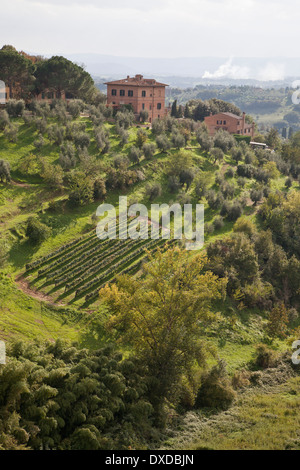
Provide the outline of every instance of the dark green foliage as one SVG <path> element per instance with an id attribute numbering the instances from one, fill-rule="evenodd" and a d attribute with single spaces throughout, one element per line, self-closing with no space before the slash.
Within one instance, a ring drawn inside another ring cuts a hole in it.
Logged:
<path id="1" fill-rule="evenodd" d="M 47 345 L 16 343 L 9 348 L 8 354 L 10 359 L 7 365 L 0 365 L 0 448 L 5 449 L 13 448 L 71 450 L 125 449 L 151 435 L 151 421 L 152 407 L 147 398 L 147 387 L 143 367 L 133 360 L 122 360 L 122 356 L 109 347 L 92 352 L 69 345 L 59 340 L 52 344 Z"/>
<path id="2" fill-rule="evenodd" d="M 208 264 L 210 269 L 216 274 L 223 277 L 228 276 L 228 292 L 232 291 L 232 290 L 244 285 L 249 282 L 251 283 L 258 276 L 259 270 L 257 255 L 251 242 L 245 233 L 233 233 L 230 237 L 226 237 L 221 240 L 217 240 L 208 246 L 207 251 L 209 262 Z"/>
<path id="3" fill-rule="evenodd" d="M 145 143 L 142 148 L 142 149 L 145 159 L 147 159 L 147 160 L 152 158 L 156 150 L 156 148 L 155 144 L 151 143 Z"/>
<path id="4" fill-rule="evenodd" d="M 49 59 L 38 62 L 35 73 L 36 81 L 36 91 L 40 92 L 46 89 L 53 91 L 59 98 L 63 91 L 71 95 L 76 98 L 81 98 L 87 100 L 91 98 L 94 92 L 94 82 L 88 72 L 78 65 L 60 56 L 54 56 Z"/>
<path id="5" fill-rule="evenodd" d="M 0 180 L 2 183 L 5 182 L 10 182 L 11 180 L 10 168 L 10 164 L 6 161 L 4 160 L 0 160 Z"/>
<path id="6" fill-rule="evenodd" d="M 19 100 L 11 99 L 7 101 L 6 106 L 6 110 L 9 116 L 12 117 L 16 117 L 21 116 L 25 108 L 25 104 L 23 100 Z"/>
<path id="7" fill-rule="evenodd" d="M 161 134 L 163 135 L 158 135 L 156 138 L 156 143 L 158 148 L 163 152 L 167 152 L 168 149 L 170 149 L 171 145 L 169 140 L 165 134 Z"/>
<path id="8" fill-rule="evenodd" d="M 105 181 L 100 177 L 99 177 L 95 179 L 94 184 L 94 199 L 97 200 L 104 200 L 106 195 L 106 190 Z"/>
<path id="9" fill-rule="evenodd" d="M 146 187 L 146 195 L 149 199 L 151 201 L 153 200 L 161 194 L 162 190 L 161 185 L 158 183 L 154 183 L 150 184 L 149 182 Z"/>
<path id="10" fill-rule="evenodd" d="M 41 222 L 37 219 L 33 217 L 31 217 L 27 220 L 26 227 L 26 232 L 25 230 L 26 235 L 33 244 L 40 243 L 46 239 L 49 235 L 50 231 L 49 227 Z"/>
<path id="11" fill-rule="evenodd" d="M 76 207 L 77 206 L 81 206 L 85 204 L 89 203 L 93 201 L 93 192 L 94 190 L 93 183 L 90 178 L 86 177 L 82 172 L 75 171 L 70 177 L 69 184 L 71 191 L 69 195 L 69 200 L 71 205 Z"/>
<path id="12" fill-rule="evenodd" d="M 204 373 L 201 379 L 201 385 L 198 391 L 196 402 L 196 407 L 206 407 L 226 410 L 231 405 L 236 395 L 226 372 L 226 364 L 221 360 L 218 365 L 213 367 L 209 372 Z"/>
<path id="13" fill-rule="evenodd" d="M 139 163 L 140 157 L 141 159 L 142 154 L 141 150 L 137 147 L 136 146 L 132 146 L 130 149 L 129 154 L 129 159 L 130 159 L 132 163 L 137 164 L 135 163 Z"/>

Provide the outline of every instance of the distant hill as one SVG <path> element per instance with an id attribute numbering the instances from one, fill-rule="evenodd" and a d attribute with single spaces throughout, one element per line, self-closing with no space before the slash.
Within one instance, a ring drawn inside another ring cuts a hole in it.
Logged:
<path id="1" fill-rule="evenodd" d="M 122 57 L 109 55 L 81 53 L 82 54 L 69 54 L 68 58 L 79 63 L 84 63 L 87 69 L 91 74 L 105 76 L 141 73 L 147 75 L 155 75 L 204 78 L 207 80 L 231 79 L 238 80 L 280 81 L 288 77 L 295 77 L 300 76 L 299 58 L 243 58 L 239 57 L 226 59 L 225 57 L 165 58 Z"/>

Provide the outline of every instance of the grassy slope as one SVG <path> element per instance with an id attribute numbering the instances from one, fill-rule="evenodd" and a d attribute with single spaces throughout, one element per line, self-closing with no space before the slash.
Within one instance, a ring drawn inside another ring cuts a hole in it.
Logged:
<path id="1" fill-rule="evenodd" d="M 164 447 L 169 449 L 220 450 L 275 450 L 300 449 L 299 428 L 300 421 L 299 410 L 300 377 L 288 379 L 285 383 L 278 385 L 265 385 L 261 387 L 256 387 L 239 395 L 235 403 L 228 411 L 216 412 L 208 411 L 190 412 L 185 415 L 174 436 L 165 442 Z"/>
<path id="2" fill-rule="evenodd" d="M 79 340 L 79 333 L 82 327 L 76 314 L 69 309 L 61 309 L 30 297 L 17 288 L 11 277 L 0 273 L 0 338 L 6 340 L 14 338 L 32 340 L 37 338 L 41 340 L 53 340 L 60 338 L 75 341 Z"/>
<path id="3" fill-rule="evenodd" d="M 33 143 L 37 135 L 21 123 L 18 144 L 9 143 L 0 132 L 1 157 L 11 163 L 13 179 L 24 182 L 27 186 L 13 185 L 2 185 L 0 189 L 0 235 L 8 240 L 11 245 L 9 264 L 5 274 L 0 276 L 0 338 L 7 340 L 12 338 L 52 340 L 59 338 L 82 341 L 85 346 L 96 347 L 103 333 L 94 320 L 97 316 L 97 309 L 86 312 L 76 310 L 76 306 L 70 307 L 58 307 L 30 297 L 18 289 L 13 279 L 23 271 L 25 263 L 45 255 L 91 227 L 91 216 L 97 208 L 97 203 L 73 210 L 66 209 L 63 213 L 51 214 L 45 211 L 50 200 L 64 198 L 68 195 L 64 192 L 55 194 L 47 189 L 39 177 L 20 174 L 17 169 L 18 163 L 22 157 L 35 151 Z M 215 424 L 211 421 L 204 435 L 200 432 L 202 425 L 197 414 L 188 413 L 181 438 L 170 443 L 172 448 L 244 448 L 283 448 L 286 442 L 299 426 L 299 420 L 295 412 L 298 402 L 290 391 L 296 387 L 297 394 L 300 390 L 300 383 L 292 382 L 267 393 L 259 390 L 250 396 L 241 397 L 229 414 L 231 418 L 227 420 L 226 413 L 220 415 Z M 230 374 L 244 366 L 251 360 L 256 344 L 261 339 L 261 319 L 256 321 L 258 312 L 250 312 L 253 320 L 249 321 L 250 315 L 240 315 L 239 324 L 229 333 L 226 341 L 222 343 L 218 333 L 214 333 L 209 340 L 215 347 L 219 357 L 226 360 Z M 142 161 L 140 167 L 144 169 L 148 181 L 160 181 L 165 191 L 155 202 L 160 203 L 175 200 L 177 195 L 169 193 L 166 187 L 166 178 L 163 174 L 164 167 L 173 157 L 175 150 L 170 150 L 169 155 L 157 153 L 150 162 Z M 41 219 L 52 227 L 51 237 L 38 247 L 31 246 L 24 238 L 22 231 L 22 225 L 29 215 L 38 214 Z M 203 153 L 199 150 L 193 150 L 194 164 L 205 171 L 212 187 L 214 187 L 214 173 L 222 168 L 209 162 Z M 145 198 L 145 183 L 140 183 L 130 188 L 127 195 L 129 199 L 143 201 L 149 206 L 149 202 Z M 58 149 L 46 140 L 46 145 L 42 151 L 43 158 L 53 163 L 58 160 Z M 233 222 L 226 222 L 221 230 L 206 237 L 206 243 L 231 232 L 233 228 Z M 111 154 L 121 152 L 118 141 L 113 132 L 113 126 L 107 123 L 107 127 L 111 132 Z M 256 223 L 256 208 L 250 206 L 245 209 L 245 214 Z M 206 206 L 205 221 L 211 223 L 217 214 Z M 281 177 L 271 183 L 274 188 L 284 189 L 285 178 Z M 227 316 L 231 306 L 227 303 L 218 305 L 217 309 Z M 129 144 L 123 150 L 126 154 L 135 137 L 136 130 L 131 128 Z M 117 204 L 118 194 L 110 192 L 107 202 Z M 93 139 L 89 150 L 91 154 L 98 155 Z M 230 157 L 226 157 L 223 166 L 234 165 Z M 279 417 L 275 419 L 263 415 L 270 413 Z M 90 122 L 86 120 L 91 137 L 92 133 Z M 277 349 L 283 349 L 285 345 L 278 342 Z M 246 186 L 249 190 L 253 182 L 249 181 Z M 98 158 L 109 159 L 110 155 Z M 216 361 L 210 360 L 211 365 Z M 153 138 L 149 132 L 149 139 Z"/>

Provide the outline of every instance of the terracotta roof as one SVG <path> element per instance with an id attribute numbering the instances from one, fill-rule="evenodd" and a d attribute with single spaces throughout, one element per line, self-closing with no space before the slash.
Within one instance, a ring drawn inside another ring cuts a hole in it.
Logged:
<path id="1" fill-rule="evenodd" d="M 158 82 L 154 79 L 146 79 L 141 75 L 137 75 L 134 77 L 129 77 L 129 76 L 125 79 L 118 80 L 104 83 L 107 85 L 122 85 L 137 86 L 144 87 L 151 86 L 149 87 L 158 86 L 169 86 L 166 84 Z"/>
<path id="2" fill-rule="evenodd" d="M 219 112 L 221 113 L 217 113 L 217 115 L 219 114 L 226 115 L 233 118 L 240 120 L 242 119 L 242 116 L 239 116 L 235 114 L 228 112 Z"/>

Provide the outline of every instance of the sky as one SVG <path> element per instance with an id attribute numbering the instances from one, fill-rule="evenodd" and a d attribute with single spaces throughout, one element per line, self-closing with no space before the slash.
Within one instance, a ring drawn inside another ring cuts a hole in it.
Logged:
<path id="1" fill-rule="evenodd" d="M 239 57 L 300 57 L 299 47 L 300 37 L 299 19 L 300 7 L 299 0 L 188 0 L 22 0 L 0 0 L 2 16 L 0 31 L 0 47 L 4 44 L 12 44 L 19 50 L 46 55 L 93 53 L 132 57 L 174 58 L 179 57 L 222 57 L 226 58 Z M 231 67 L 230 59 L 223 64 Z"/>

